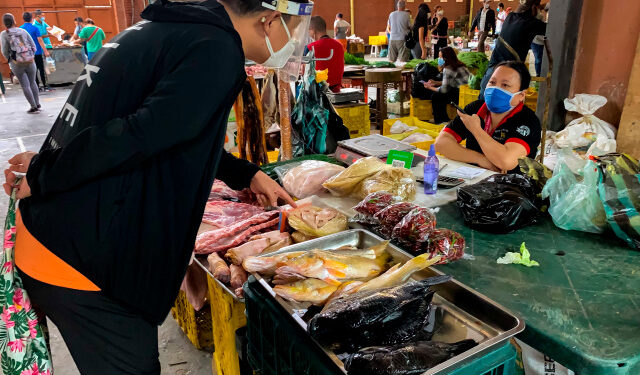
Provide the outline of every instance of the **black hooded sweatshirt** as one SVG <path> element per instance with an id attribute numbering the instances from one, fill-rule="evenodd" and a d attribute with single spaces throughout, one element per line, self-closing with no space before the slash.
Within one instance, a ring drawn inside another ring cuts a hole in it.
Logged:
<path id="1" fill-rule="evenodd" d="M 216 176 L 236 189 L 247 187 L 259 167 L 231 156 L 223 148 L 229 112 L 246 78 L 241 40 L 224 8 L 214 0 L 197 3 L 173 3 L 163 0 L 145 8 L 142 14 L 143 21 L 118 34 L 98 52 L 84 69 L 39 153 L 33 158 L 26 176 L 33 195 L 19 203 L 25 226 L 43 245 L 98 286 L 104 294 L 153 322 L 160 323 L 165 319 L 175 298 L 186 270 L 209 192 Z"/>

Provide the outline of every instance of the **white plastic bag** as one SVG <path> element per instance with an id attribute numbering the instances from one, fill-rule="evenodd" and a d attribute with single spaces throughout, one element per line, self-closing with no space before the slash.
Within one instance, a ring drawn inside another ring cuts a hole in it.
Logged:
<path id="1" fill-rule="evenodd" d="M 413 127 L 408 125 L 403 122 L 398 120 L 391 126 L 390 130 L 389 130 L 391 134 L 399 134 L 415 130 L 417 129 L 417 127 Z"/>
<path id="2" fill-rule="evenodd" d="M 601 156 L 610 153 L 615 153 L 617 148 L 617 143 L 615 139 L 610 139 L 602 135 L 598 135 L 596 140 L 589 148 L 587 152 L 587 156 Z"/>
<path id="3" fill-rule="evenodd" d="M 610 139 L 615 140 L 617 131 L 614 126 L 594 116 L 596 111 L 606 104 L 607 99 L 601 95 L 578 94 L 573 98 L 564 100 L 565 110 L 573 112 L 577 112 L 584 116 L 570 122 L 564 129 L 556 134 L 555 139 L 556 145 L 561 148 L 569 147 L 573 148 L 590 146 L 600 135 Z"/>
<path id="4" fill-rule="evenodd" d="M 47 57 L 46 60 L 45 67 L 45 71 L 48 73 L 46 74 L 50 74 L 56 71 L 56 67 L 55 60 L 51 57 Z"/>

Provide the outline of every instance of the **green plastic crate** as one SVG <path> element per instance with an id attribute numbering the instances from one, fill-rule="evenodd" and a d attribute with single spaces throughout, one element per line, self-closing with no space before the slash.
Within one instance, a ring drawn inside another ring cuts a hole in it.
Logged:
<path id="1" fill-rule="evenodd" d="M 339 368 L 313 341 L 306 333 L 272 297 L 265 292 L 254 277 L 250 276 L 248 281 L 244 286 L 247 321 L 247 358 L 254 371 L 262 375 L 325 375 L 344 374 Z M 448 373 L 452 375 L 514 375 L 516 352 L 512 345 L 507 342 L 503 346 Z"/>
<path id="2" fill-rule="evenodd" d="M 307 160 L 314 160 L 323 161 L 334 164 L 339 165 L 344 165 L 337 161 L 336 159 L 323 154 L 317 154 L 315 155 L 307 155 L 290 160 L 286 161 L 283 161 L 267 164 L 261 166 L 261 170 L 270 177 L 277 180 L 278 177 L 274 170 L 276 167 L 296 162 Z"/>

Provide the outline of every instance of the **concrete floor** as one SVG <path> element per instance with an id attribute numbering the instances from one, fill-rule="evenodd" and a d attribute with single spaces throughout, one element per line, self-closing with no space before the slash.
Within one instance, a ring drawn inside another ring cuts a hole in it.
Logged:
<path id="1" fill-rule="evenodd" d="M 23 150 L 38 151 L 48 132 L 70 92 L 72 86 L 56 88 L 53 92 L 41 93 L 42 112 L 38 114 L 26 114 L 29 107 L 18 85 L 10 85 L 5 81 L 7 92 L 5 96 L 0 96 L 0 165 L 5 169 L 9 158 Z M 159 328 L 159 352 L 163 375 L 189 375 L 212 374 L 211 365 L 211 354 L 197 350 L 193 347 L 174 320 L 169 316 Z M 49 322 L 53 360 L 55 373 L 59 375 L 75 375 L 79 373 L 68 351 L 60 334 L 53 324 Z M 7 211 L 8 199 L 0 197 L 0 217 L 3 223 Z"/>

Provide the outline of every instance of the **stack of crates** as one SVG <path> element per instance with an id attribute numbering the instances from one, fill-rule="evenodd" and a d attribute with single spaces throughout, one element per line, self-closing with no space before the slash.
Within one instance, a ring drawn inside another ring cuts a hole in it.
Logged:
<path id="1" fill-rule="evenodd" d="M 432 104 L 431 100 L 425 100 L 414 98 L 412 97 L 410 101 L 410 116 L 418 119 L 422 121 L 429 121 L 433 120 L 433 111 Z M 457 114 L 455 107 L 447 104 L 447 113 L 449 118 L 453 119 Z"/>
<path id="2" fill-rule="evenodd" d="M 370 119 L 370 112 L 369 105 L 365 103 L 352 104 L 336 105 L 334 106 L 338 115 L 342 118 L 344 125 L 349 129 L 350 137 L 355 138 L 370 135 L 370 130 L 371 126 Z"/>
<path id="3" fill-rule="evenodd" d="M 423 131 L 434 139 L 433 140 L 420 142 L 410 143 L 414 146 L 420 149 L 429 150 L 431 145 L 435 142 L 435 140 L 444 126 L 438 125 L 433 124 L 421 121 L 414 117 L 401 117 L 403 118 L 389 119 L 383 121 L 383 130 L 382 135 L 388 136 L 391 135 L 390 130 L 393 124 L 397 121 L 399 121 L 411 127 L 416 127 Z"/>
<path id="4" fill-rule="evenodd" d="M 247 355 L 252 368 L 261 375 L 323 375 L 344 374 L 339 368 L 313 341 L 301 326 L 295 322 L 293 317 L 268 294 L 252 275 L 244 286 L 245 294 L 247 321 Z M 448 373 L 452 375 L 515 375 L 515 369 L 516 351 L 510 343 L 506 342 L 484 356 L 472 360 Z"/>

